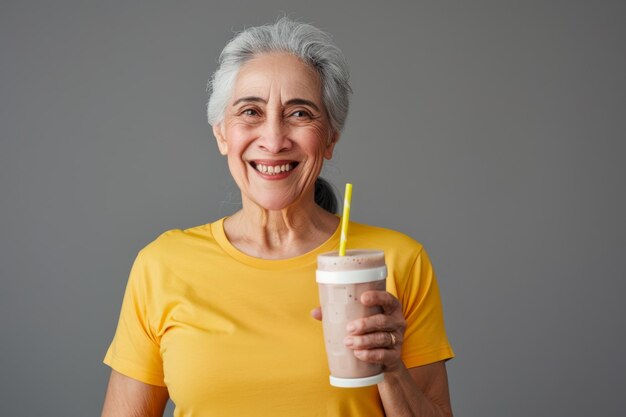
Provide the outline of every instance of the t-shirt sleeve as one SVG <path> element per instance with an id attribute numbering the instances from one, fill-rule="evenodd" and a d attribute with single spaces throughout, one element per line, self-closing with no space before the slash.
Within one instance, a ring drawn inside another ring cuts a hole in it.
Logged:
<path id="1" fill-rule="evenodd" d="M 118 372 L 132 378 L 152 385 L 165 386 L 164 382 L 163 367 L 160 351 L 159 340 L 150 322 L 148 301 L 152 298 L 154 289 L 151 284 L 151 276 L 150 269 L 145 258 L 140 252 L 132 267 L 122 304 L 117 330 L 103 362 Z"/>
<path id="2" fill-rule="evenodd" d="M 402 358 L 408 368 L 424 365 L 447 359 L 453 358 L 454 354 L 447 338 L 444 323 L 443 310 L 438 286 L 433 267 L 426 251 L 422 248 L 416 257 L 399 296 L 403 306 L 403 313 L 407 323 L 402 350 Z"/>

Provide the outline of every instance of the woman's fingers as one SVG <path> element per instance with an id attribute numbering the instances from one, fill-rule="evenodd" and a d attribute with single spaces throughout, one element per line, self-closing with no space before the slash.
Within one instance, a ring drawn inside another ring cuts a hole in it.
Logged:
<path id="1" fill-rule="evenodd" d="M 379 331 L 399 331 L 404 325 L 404 321 L 403 317 L 396 317 L 383 314 L 375 314 L 375 315 L 355 320 L 349 323 L 347 327 L 348 334 L 364 334 Z"/>
<path id="2" fill-rule="evenodd" d="M 392 295 L 385 291 L 369 291 L 362 294 L 361 302 L 368 306 L 381 306 L 384 312 L 350 322 L 347 329 L 349 335 L 343 340 L 346 346 L 354 351 L 354 355 L 361 360 L 372 363 L 379 363 L 390 370 L 400 362 L 401 345 L 406 324 L 402 314 L 400 302 Z M 322 309 L 318 307 L 310 311 L 313 319 L 322 320 Z"/>
<path id="3" fill-rule="evenodd" d="M 402 336 L 396 332 L 390 331 L 388 332 L 378 332 L 361 335 L 350 335 L 345 337 L 344 342 L 346 346 L 355 350 L 366 349 L 373 349 L 380 348 L 391 349 L 402 343 Z"/>
<path id="4" fill-rule="evenodd" d="M 400 360 L 400 352 L 395 349 L 364 349 L 362 350 L 355 350 L 354 355 L 360 360 L 371 363 L 376 363 L 381 364 L 387 368 L 387 370 L 391 370 Z"/>
<path id="5" fill-rule="evenodd" d="M 361 296 L 361 301 L 364 305 L 369 306 L 382 306 L 384 314 L 392 314 L 397 310 L 401 310 L 401 305 L 398 299 L 388 292 L 386 291 L 365 291 Z"/>
<path id="6" fill-rule="evenodd" d="M 385 291 L 367 291 L 361 295 L 361 302 L 367 306 L 379 306 L 383 309 L 382 313 L 355 320 L 349 323 L 347 328 L 348 334 L 344 340 L 346 346 L 354 351 L 354 355 L 359 359 L 368 362 L 381 364 L 387 369 L 391 369 L 397 366 L 401 362 L 400 355 L 406 323 L 402 313 L 401 304 L 396 297 Z"/>
<path id="7" fill-rule="evenodd" d="M 322 312 L 321 307 L 316 307 L 315 309 L 311 310 L 310 314 L 314 319 L 322 321 Z"/>
<path id="8" fill-rule="evenodd" d="M 353 353 L 357 359 L 367 362 L 381 364 L 386 371 L 390 371 L 396 368 L 402 363 L 401 358 L 401 353 L 402 333 L 392 332 L 378 332 L 362 335 L 355 335 L 347 336 L 344 341 L 347 347 L 353 350 Z"/>
<path id="9" fill-rule="evenodd" d="M 348 324 L 347 329 L 348 333 L 356 335 L 377 332 L 393 332 L 396 337 L 403 335 L 406 323 L 401 310 L 401 304 L 394 296 L 385 291 L 367 291 L 361 295 L 361 301 L 364 305 L 371 306 L 382 306 L 383 313 L 361 318 L 353 321 Z"/>

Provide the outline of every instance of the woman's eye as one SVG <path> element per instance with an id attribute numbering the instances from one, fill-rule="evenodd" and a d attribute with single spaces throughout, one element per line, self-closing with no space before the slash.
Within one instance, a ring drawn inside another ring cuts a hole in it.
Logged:
<path id="1" fill-rule="evenodd" d="M 258 112 L 256 110 L 252 109 L 244 109 L 241 114 L 247 116 L 254 116 L 258 115 Z"/>
<path id="2" fill-rule="evenodd" d="M 308 112 L 301 110 L 299 110 L 292 113 L 292 116 L 296 116 L 294 117 L 299 118 L 310 117 L 310 115 Z"/>

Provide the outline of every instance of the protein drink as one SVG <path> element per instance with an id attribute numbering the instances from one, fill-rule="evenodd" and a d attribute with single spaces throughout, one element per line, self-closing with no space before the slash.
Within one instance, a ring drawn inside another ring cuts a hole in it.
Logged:
<path id="1" fill-rule="evenodd" d="M 366 307 L 360 301 L 361 294 L 370 290 L 385 290 L 386 286 L 387 268 L 385 264 L 384 252 L 379 250 L 347 250 L 345 256 L 341 256 L 336 252 L 325 253 L 318 256 L 317 263 L 316 279 L 319 285 L 319 294 L 322 311 L 323 329 L 330 373 L 330 384 L 339 387 L 359 387 L 377 384 L 383 380 L 382 365 L 363 362 L 355 357 L 352 349 L 345 347 L 344 339 L 347 335 L 346 325 L 356 319 L 373 315 L 383 312 L 380 306 Z"/>

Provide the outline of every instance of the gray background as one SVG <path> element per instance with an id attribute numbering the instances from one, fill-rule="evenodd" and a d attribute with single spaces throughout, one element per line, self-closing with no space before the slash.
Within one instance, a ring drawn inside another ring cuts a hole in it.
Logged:
<path id="1" fill-rule="evenodd" d="M 100 363 L 113 334 L 129 268 L 137 251 L 164 230 L 206 223 L 236 210 L 238 197 L 205 119 L 206 81 L 225 42 L 241 27 L 274 21 L 282 11 L 330 31 L 351 63 L 354 93 L 351 114 L 335 158 L 324 171 L 340 190 L 346 181 L 354 182 L 353 219 L 401 230 L 423 242 L 430 251 L 440 279 L 449 336 L 458 356 L 448 364 L 453 404 L 457 416 L 623 416 L 626 363 L 624 357 L 625 224 L 626 30 L 626 7 L 624 1 L 462 2 L 312 2 L 296 0 L 219 4 L 209 2 L 3 1 L 0 7 L 0 127 L 1 131 L 0 302 L 0 416 L 98 416 L 110 370 Z"/>

